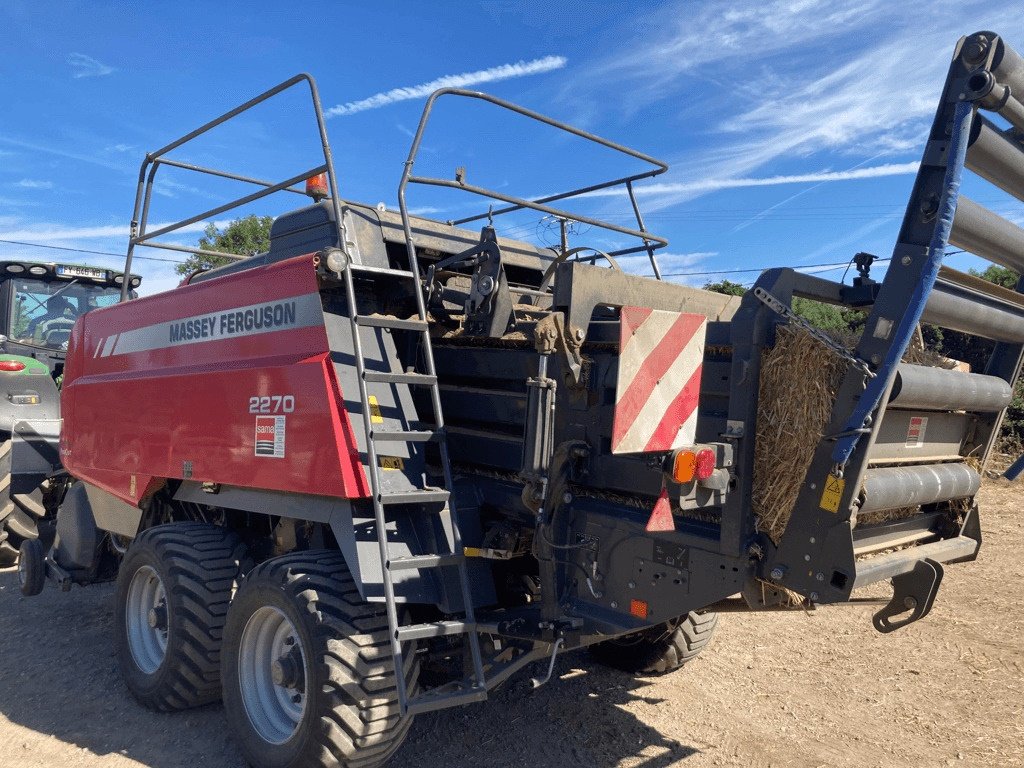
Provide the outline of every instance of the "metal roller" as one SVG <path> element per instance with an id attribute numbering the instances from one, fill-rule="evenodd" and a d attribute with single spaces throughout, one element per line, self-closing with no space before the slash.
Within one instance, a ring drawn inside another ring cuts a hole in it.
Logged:
<path id="1" fill-rule="evenodd" d="M 978 33 L 988 35 L 989 39 L 996 38 L 996 49 L 991 65 L 991 70 L 998 82 L 1011 88 L 1013 94 L 1024 94 L 1024 59 L 1000 37 L 990 33 Z"/>
<path id="2" fill-rule="evenodd" d="M 958 463 L 918 466 L 871 468 L 865 473 L 863 483 L 863 502 L 858 513 L 910 507 L 972 496 L 979 491 L 981 479 L 977 471 L 965 464 Z"/>
<path id="3" fill-rule="evenodd" d="M 958 247 L 991 261 L 1019 272 L 1024 272 L 1024 230 L 961 194 L 956 209 L 949 242 Z"/>
<path id="4" fill-rule="evenodd" d="M 988 181 L 1024 201 L 1024 147 L 1011 136 L 1001 131 L 988 118 L 978 115 L 973 123 L 966 163 L 967 167 Z"/>
<path id="5" fill-rule="evenodd" d="M 922 318 L 923 322 L 993 340 L 1014 343 L 1024 343 L 1024 308 L 1006 304 L 983 294 L 965 290 L 960 286 L 938 281 L 929 297 Z"/>
<path id="6" fill-rule="evenodd" d="M 999 412 L 1012 401 L 1012 391 L 1010 385 L 1000 377 L 960 372 L 909 364 L 900 364 L 889 401 L 889 406 L 905 409 L 941 410 L 964 410 L 978 412 Z"/>

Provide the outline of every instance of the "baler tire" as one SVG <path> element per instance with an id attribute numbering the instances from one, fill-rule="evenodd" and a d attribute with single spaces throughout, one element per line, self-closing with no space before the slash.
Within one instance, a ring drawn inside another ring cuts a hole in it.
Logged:
<path id="1" fill-rule="evenodd" d="M 5 519 L 4 524 L 12 542 L 16 539 L 20 542 L 39 538 L 39 533 L 35 518 L 30 515 L 15 505 L 9 516 Z"/>
<path id="2" fill-rule="evenodd" d="M 6 499 L 9 495 L 9 491 L 11 478 L 13 440 L 9 435 L 0 441 L 0 496 Z"/>
<path id="3" fill-rule="evenodd" d="M 400 713 L 388 622 L 383 605 L 364 603 L 340 553 L 332 551 L 311 551 L 288 554 L 262 563 L 244 579 L 229 610 L 222 656 L 223 698 L 227 720 L 236 742 L 251 765 L 261 768 L 339 766 L 346 768 L 371 768 L 383 763 L 402 745 L 414 718 Z M 412 647 L 403 657 L 406 689 L 413 696 L 417 686 L 419 665 Z M 271 636 L 284 638 L 282 647 L 260 645 L 257 638 Z M 283 662 L 291 675 L 282 683 L 269 677 L 269 669 L 280 676 Z M 289 661 L 275 655 L 284 648 L 299 649 L 284 651 Z"/>
<path id="4" fill-rule="evenodd" d="M 700 613 L 692 612 L 671 623 L 599 643 L 590 647 L 591 655 L 599 662 L 607 666 L 637 675 L 660 675 L 679 669 L 700 654 L 709 643 L 717 625 L 718 615 L 714 613 Z"/>
<path id="5" fill-rule="evenodd" d="M 249 560 L 245 546 L 234 532 L 210 524 L 191 522 L 164 524 L 144 531 L 131 543 L 120 565 L 115 596 L 115 649 L 123 679 L 133 696 L 144 706 L 159 711 L 183 710 L 220 700 L 220 658 L 223 630 L 229 603 Z M 145 609 L 145 591 L 155 578 L 153 605 L 146 613 L 153 634 L 148 636 L 136 621 L 133 634 L 128 611 Z M 162 619 L 167 631 L 162 632 L 157 623 Z M 162 608 L 156 596 L 163 594 Z M 159 648 L 161 633 L 164 649 Z"/>
<path id="6" fill-rule="evenodd" d="M 19 508 L 13 501 L 7 500 L 5 509 L 0 512 L 0 568 L 12 566 L 17 563 L 21 546 L 25 541 L 38 538 L 38 530 L 35 519 Z"/>

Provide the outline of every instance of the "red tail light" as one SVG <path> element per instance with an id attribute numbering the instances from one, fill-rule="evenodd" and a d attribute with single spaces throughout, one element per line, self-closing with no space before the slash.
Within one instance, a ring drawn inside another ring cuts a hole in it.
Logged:
<path id="1" fill-rule="evenodd" d="M 706 480 L 715 472 L 716 456 L 715 451 L 708 449 L 703 449 L 698 452 L 696 456 L 696 466 L 695 473 L 698 480 Z"/>
<path id="2" fill-rule="evenodd" d="M 24 370 L 26 366 L 23 362 L 15 360 L 0 360 L 0 371 L 7 372 L 16 372 Z"/>

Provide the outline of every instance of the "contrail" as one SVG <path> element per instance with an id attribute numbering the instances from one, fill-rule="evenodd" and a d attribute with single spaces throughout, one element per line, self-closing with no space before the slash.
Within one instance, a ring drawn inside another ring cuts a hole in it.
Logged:
<path id="1" fill-rule="evenodd" d="M 544 58 L 501 65 L 478 71 L 447 75 L 419 85 L 401 87 L 378 93 L 364 99 L 335 106 L 325 112 L 326 117 L 344 116 L 389 105 L 401 101 L 423 98 L 439 88 L 452 87 L 464 87 L 549 72 L 565 67 L 568 60 L 561 56 L 545 56 Z"/>

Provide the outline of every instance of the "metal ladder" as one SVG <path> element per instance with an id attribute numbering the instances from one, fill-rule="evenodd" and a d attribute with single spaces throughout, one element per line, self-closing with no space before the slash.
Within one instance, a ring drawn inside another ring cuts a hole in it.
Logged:
<path id="1" fill-rule="evenodd" d="M 410 271 L 350 264 L 344 276 L 366 440 L 367 463 L 382 570 L 386 610 L 395 669 L 398 698 L 402 713 L 415 714 L 487 699 L 481 650 L 468 576 L 468 568 L 457 518 L 449 503 L 453 482 L 445 429 L 424 301 L 416 264 L 413 260 Z M 404 625 L 400 622 L 392 575 L 399 571 L 457 568 L 464 618 L 417 624 Z M 405 644 L 421 640 L 464 634 L 472 659 L 473 674 L 451 689 L 447 686 L 410 698 L 404 675 Z M 445 488 L 424 487 L 413 491 L 387 492 L 383 490 L 377 447 L 381 443 L 438 443 Z M 375 430 L 370 416 L 371 410 L 367 383 L 404 384 L 429 388 L 435 423 L 432 429 L 400 431 Z M 450 553 L 434 553 L 400 557 L 391 557 L 387 538 L 386 513 L 388 507 L 402 504 L 421 504 L 425 512 L 433 505 L 440 505 L 430 513 L 439 515 L 452 544 Z M 359 328 L 375 328 L 419 332 L 421 336 L 426 372 L 384 372 L 367 370 Z M 418 319 L 402 319 L 391 316 L 358 314 L 354 281 L 357 273 L 379 278 L 410 281 L 417 300 Z M 339 243 L 345 241 L 339 231 Z"/>

